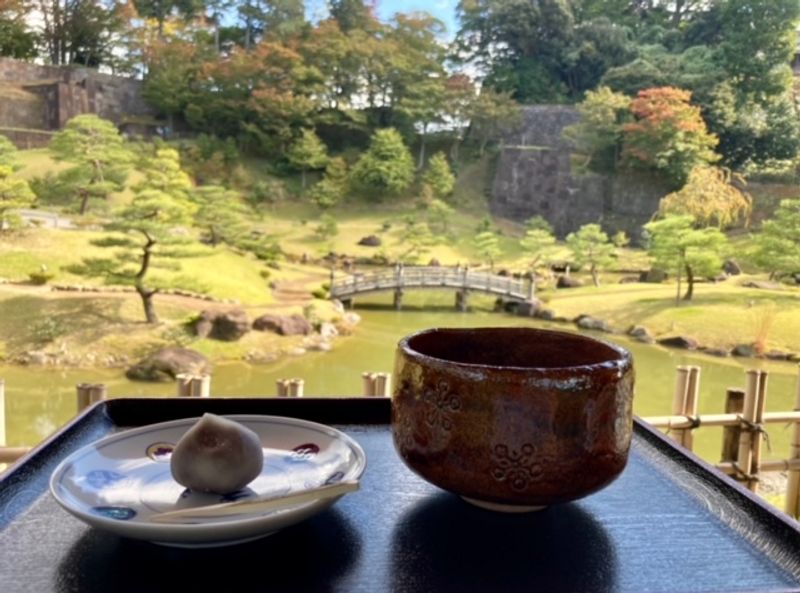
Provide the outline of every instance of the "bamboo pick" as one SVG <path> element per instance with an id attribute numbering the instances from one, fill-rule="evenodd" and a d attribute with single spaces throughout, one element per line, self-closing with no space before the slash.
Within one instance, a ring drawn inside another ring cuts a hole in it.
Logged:
<path id="1" fill-rule="evenodd" d="M 789 471 L 785 508 L 786 513 L 796 518 L 800 517 L 800 470 L 796 470 Z M 800 460 L 800 424 L 795 423 L 790 446 L 789 460 Z M 800 367 L 797 381 L 795 403 L 795 410 L 800 410 Z"/>
<path id="2" fill-rule="evenodd" d="M 282 509 L 310 502 L 315 502 L 337 497 L 358 490 L 360 483 L 356 480 L 348 480 L 279 497 L 250 499 L 171 511 L 152 515 L 148 520 L 159 523 L 180 522 L 201 518 L 214 518 L 246 513 L 263 513 Z"/>

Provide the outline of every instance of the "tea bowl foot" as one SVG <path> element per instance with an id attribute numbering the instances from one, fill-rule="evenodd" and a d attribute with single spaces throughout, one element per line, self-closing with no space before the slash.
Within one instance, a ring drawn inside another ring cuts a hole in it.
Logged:
<path id="1" fill-rule="evenodd" d="M 539 511 L 548 507 L 546 506 L 539 506 L 519 505 L 496 503 L 474 499 L 464 496 L 460 497 L 465 501 L 477 507 L 496 512 L 513 513 L 525 513 Z"/>

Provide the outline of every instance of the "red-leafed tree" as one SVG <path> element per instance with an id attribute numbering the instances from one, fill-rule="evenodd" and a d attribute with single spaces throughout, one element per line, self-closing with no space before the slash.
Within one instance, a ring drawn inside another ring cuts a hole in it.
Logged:
<path id="1" fill-rule="evenodd" d="M 678 187 L 683 185 L 694 167 L 715 162 L 720 158 L 714 151 L 719 139 L 709 132 L 699 107 L 691 104 L 692 92 L 672 87 L 643 89 L 632 102 L 631 111 L 635 120 L 623 125 L 623 162 L 630 167 L 643 168 L 658 171 Z"/>

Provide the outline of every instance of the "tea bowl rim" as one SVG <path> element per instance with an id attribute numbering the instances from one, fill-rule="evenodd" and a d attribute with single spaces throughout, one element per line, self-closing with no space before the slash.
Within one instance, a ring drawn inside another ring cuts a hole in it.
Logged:
<path id="1" fill-rule="evenodd" d="M 464 328 L 460 327 L 435 327 L 419 330 L 403 337 L 398 343 L 398 350 L 410 359 L 421 364 L 462 368 L 466 370 L 504 372 L 545 373 L 579 369 L 586 372 L 619 369 L 617 370 L 630 369 L 633 365 L 633 356 L 629 350 L 612 342 L 579 333 L 539 328 L 498 326 Z M 497 331 L 542 333 L 601 344 L 616 353 L 616 357 L 594 363 L 544 367 L 536 366 L 518 366 L 460 362 L 423 353 L 411 347 L 410 342 L 420 336 L 439 333 L 464 334 L 474 333 Z"/>

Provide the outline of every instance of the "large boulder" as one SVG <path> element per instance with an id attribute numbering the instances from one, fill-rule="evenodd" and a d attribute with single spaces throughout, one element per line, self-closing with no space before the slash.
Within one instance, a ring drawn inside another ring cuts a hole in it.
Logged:
<path id="1" fill-rule="evenodd" d="M 639 281 L 645 283 L 662 283 L 668 278 L 668 274 L 663 270 L 657 268 L 653 268 L 646 271 L 641 272 L 639 277 Z"/>
<path id="2" fill-rule="evenodd" d="M 742 270 L 739 264 L 735 259 L 728 259 L 723 263 L 722 269 L 727 275 L 731 276 L 738 275 L 742 274 Z"/>
<path id="3" fill-rule="evenodd" d="M 250 322 L 247 313 L 241 309 L 232 309 L 227 311 L 217 310 L 206 310 L 202 312 L 194 325 L 195 332 L 200 337 L 204 338 L 208 337 L 214 339 L 225 341 L 235 341 L 239 339 L 250 330 Z"/>
<path id="4" fill-rule="evenodd" d="M 365 246 L 376 247 L 381 246 L 382 242 L 381 238 L 373 234 L 362 238 L 358 241 L 358 245 Z"/>
<path id="5" fill-rule="evenodd" d="M 308 335 L 312 333 L 313 329 L 312 325 L 306 318 L 299 314 L 295 314 L 288 316 L 266 314 L 257 318 L 252 325 L 253 329 L 260 331 L 267 331 L 286 336 L 295 335 Z"/>
<path id="6" fill-rule="evenodd" d="M 753 344 L 742 343 L 742 344 L 736 344 L 732 350 L 732 354 L 738 357 L 753 358 L 757 356 L 758 352 L 756 348 Z"/>
<path id="7" fill-rule="evenodd" d="M 129 368 L 126 372 L 126 377 L 132 380 L 149 381 L 174 381 L 179 374 L 200 375 L 210 374 L 212 367 L 208 359 L 200 353 L 190 349 L 172 346 L 164 348 L 152 354 Z"/>
<path id="8" fill-rule="evenodd" d="M 658 340 L 658 343 L 665 346 L 690 350 L 696 350 L 699 345 L 697 340 L 688 336 L 674 336 Z"/>
<path id="9" fill-rule="evenodd" d="M 556 287 L 560 289 L 581 287 L 585 284 L 580 280 L 570 276 L 562 275 L 558 277 Z"/>

